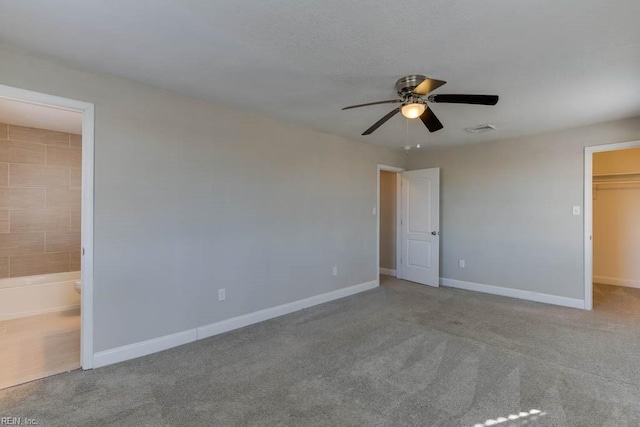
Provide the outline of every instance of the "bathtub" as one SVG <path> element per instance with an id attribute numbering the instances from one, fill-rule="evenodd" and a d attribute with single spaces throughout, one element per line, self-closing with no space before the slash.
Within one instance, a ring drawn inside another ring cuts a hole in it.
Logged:
<path id="1" fill-rule="evenodd" d="M 74 272 L 56 273 L 42 275 L 0 279 L 0 320 L 4 320 L 41 314 L 80 307 L 80 295 L 74 290 L 74 282 L 80 280 L 81 276 L 80 270 Z"/>

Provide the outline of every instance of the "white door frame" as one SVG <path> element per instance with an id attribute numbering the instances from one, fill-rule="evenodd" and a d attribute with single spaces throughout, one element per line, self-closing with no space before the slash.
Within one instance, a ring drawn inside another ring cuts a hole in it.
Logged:
<path id="1" fill-rule="evenodd" d="M 376 222 L 377 226 L 376 237 L 376 277 L 379 281 L 380 267 L 380 179 L 381 171 L 393 172 L 400 175 L 406 169 L 381 164 L 377 164 L 377 190 L 376 197 L 377 201 L 376 210 Z M 396 180 L 396 277 L 398 277 L 399 269 L 400 254 L 399 250 L 401 237 L 399 233 L 400 229 L 400 206 L 401 208 L 400 193 L 401 178 L 399 175 Z"/>
<path id="2" fill-rule="evenodd" d="M 94 181 L 94 104 L 13 87 L 0 84 L 0 98 L 4 98 L 67 110 L 74 111 L 82 113 L 82 196 L 81 219 L 81 243 L 82 247 L 81 266 L 82 277 L 81 306 L 81 343 L 80 356 L 82 369 L 87 370 L 93 368 L 93 263 Z"/>
<path id="3" fill-rule="evenodd" d="M 584 168 L 584 280 L 584 308 L 587 310 L 593 310 L 593 245 L 592 241 L 593 229 L 593 186 L 592 182 L 593 178 L 593 153 L 600 152 L 614 151 L 640 147 L 640 141 L 628 141 L 630 142 L 614 143 L 585 147 Z"/>

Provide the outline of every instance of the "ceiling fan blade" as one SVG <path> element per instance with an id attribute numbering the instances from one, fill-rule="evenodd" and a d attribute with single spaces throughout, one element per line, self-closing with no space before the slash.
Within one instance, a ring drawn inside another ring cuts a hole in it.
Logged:
<path id="1" fill-rule="evenodd" d="M 398 107 L 390 112 L 378 121 L 364 132 L 362 133 L 363 137 L 364 135 L 368 135 L 372 133 L 379 127 L 395 115 L 400 112 L 400 108 Z"/>
<path id="2" fill-rule="evenodd" d="M 399 103 L 404 102 L 400 99 L 396 99 L 394 100 L 390 100 L 373 102 L 369 103 L 362 104 L 350 106 L 342 108 L 342 110 L 346 110 L 356 108 L 368 106 L 373 105 L 391 103 Z"/>
<path id="3" fill-rule="evenodd" d="M 447 83 L 445 81 L 434 79 L 427 78 L 412 90 L 413 93 L 421 95 L 425 95 Z"/>
<path id="4" fill-rule="evenodd" d="M 420 117 L 425 126 L 427 127 L 430 132 L 435 132 L 443 128 L 442 124 L 430 108 L 427 108 Z"/>
<path id="5" fill-rule="evenodd" d="M 499 99 L 498 95 L 480 95 L 458 94 L 439 94 L 437 95 L 433 95 L 429 97 L 429 101 L 437 103 L 449 103 L 464 104 L 487 105 L 496 105 Z"/>

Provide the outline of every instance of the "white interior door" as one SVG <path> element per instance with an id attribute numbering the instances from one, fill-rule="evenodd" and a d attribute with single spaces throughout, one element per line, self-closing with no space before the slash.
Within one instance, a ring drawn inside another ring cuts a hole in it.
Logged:
<path id="1" fill-rule="evenodd" d="M 440 237 L 439 220 L 439 186 L 440 168 L 402 172 L 401 203 L 401 259 L 399 271 L 400 278 L 426 285 L 439 287 L 439 241 Z"/>

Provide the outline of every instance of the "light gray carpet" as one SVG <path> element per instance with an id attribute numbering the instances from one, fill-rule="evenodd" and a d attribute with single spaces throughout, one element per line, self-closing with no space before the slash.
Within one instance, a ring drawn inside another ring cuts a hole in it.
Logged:
<path id="1" fill-rule="evenodd" d="M 42 425 L 122 426 L 135 425 L 233 426 L 237 425 L 328 426 L 370 425 L 375 426 L 480 426 L 496 424 L 502 426 L 640 426 L 640 291 L 599 285 L 596 290 L 596 311 L 588 312 L 446 288 L 435 289 L 387 278 L 383 287 L 246 328 L 150 356 L 92 371 L 66 374 L 0 391 L 0 416 L 32 417 Z"/>

